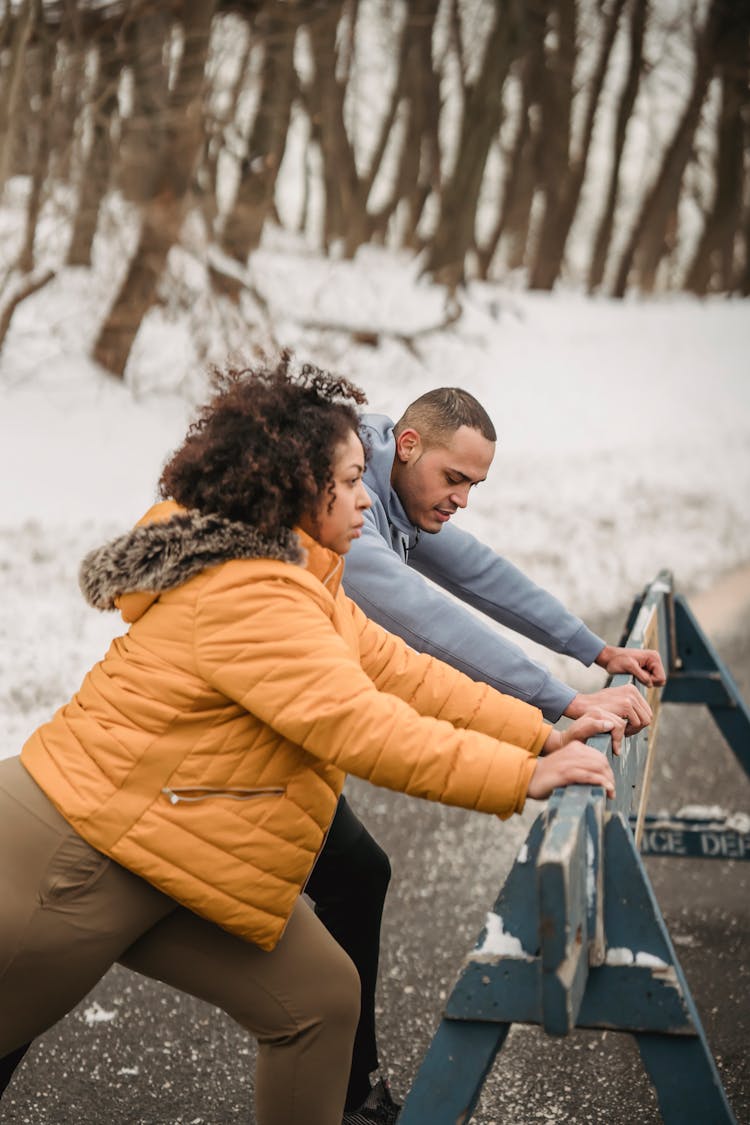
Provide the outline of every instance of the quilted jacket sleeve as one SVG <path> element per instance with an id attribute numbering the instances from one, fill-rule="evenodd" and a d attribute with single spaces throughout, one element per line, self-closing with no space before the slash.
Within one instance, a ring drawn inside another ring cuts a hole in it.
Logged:
<path id="1" fill-rule="evenodd" d="M 516 698 L 501 693 L 485 683 L 478 683 L 439 659 L 414 651 L 399 637 L 389 632 L 367 617 L 352 601 L 351 610 L 360 639 L 361 666 L 381 691 L 389 692 L 405 700 L 421 714 L 439 717 L 458 727 L 481 731 L 495 738 L 524 748 L 535 756 L 541 750 L 550 728 L 545 724 L 540 710 Z"/>
<path id="2" fill-rule="evenodd" d="M 379 687 L 375 679 L 403 688 L 411 682 L 413 701 L 426 711 L 431 691 L 436 700 L 435 685 L 420 689 L 419 682 L 423 665 L 412 665 L 406 646 L 391 654 L 391 670 L 375 667 L 386 658 L 375 653 L 376 637 L 366 636 L 366 658 L 376 674 L 373 679 L 363 668 L 357 654 L 335 628 L 315 580 L 296 568 L 287 568 L 287 575 L 267 576 L 251 582 L 241 579 L 242 571 L 225 566 L 203 592 L 196 614 L 195 647 L 200 675 L 283 737 L 312 754 L 375 784 L 420 797 L 507 817 L 522 809 L 535 762 L 528 749 L 500 741 L 479 730 L 457 729 L 449 718 L 458 718 L 466 710 L 465 677 L 448 669 L 442 685 L 448 692 L 439 709 L 445 718 L 423 715 L 405 698 Z M 482 704 L 473 700 L 468 706 L 480 725 L 485 722 Z M 398 660 L 410 664 L 408 673 L 397 670 Z M 527 731 L 527 746 L 534 744 L 534 736 Z"/>

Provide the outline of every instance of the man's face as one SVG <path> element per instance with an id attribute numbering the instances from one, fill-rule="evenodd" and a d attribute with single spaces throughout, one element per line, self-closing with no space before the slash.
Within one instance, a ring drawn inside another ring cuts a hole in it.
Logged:
<path id="1" fill-rule="evenodd" d="M 391 481 L 409 519 L 415 526 L 427 533 L 437 533 L 458 509 L 467 506 L 470 488 L 485 480 L 494 455 L 495 444 L 484 437 L 479 430 L 466 426 L 462 426 L 445 439 L 442 446 L 425 447 L 419 434 L 413 429 L 404 430 L 398 437 Z"/>

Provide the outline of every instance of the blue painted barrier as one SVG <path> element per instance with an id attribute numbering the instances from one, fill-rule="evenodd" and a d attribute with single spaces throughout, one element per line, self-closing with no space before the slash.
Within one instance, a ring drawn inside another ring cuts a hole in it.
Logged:
<path id="1" fill-rule="evenodd" d="M 554 1037 L 568 1035 L 575 1027 L 616 1029 L 634 1035 L 644 1064 L 655 1088 L 663 1121 L 669 1125 L 684 1125 L 688 1121 L 736 1125 L 694 1003 L 639 853 L 743 857 L 750 852 L 747 817 L 718 817 L 707 823 L 688 816 L 649 818 L 646 806 L 661 701 L 706 704 L 745 773 L 750 773 L 750 713 L 730 675 L 698 625 L 684 599 L 673 594 L 671 574 L 662 571 L 633 604 L 623 640 L 628 646 L 658 648 L 669 674 L 665 688 L 646 691 L 655 719 L 649 728 L 626 740 L 621 755 L 613 759 L 609 735 L 588 740 L 610 758 L 616 781 L 615 799 L 608 801 L 602 789 L 575 785 L 555 792 L 532 827 L 446 1005 L 444 1016 L 404 1104 L 399 1125 L 465 1125 L 470 1119 L 488 1072 L 514 1021 L 538 1025 Z M 619 675 L 612 684 L 633 682 Z"/>

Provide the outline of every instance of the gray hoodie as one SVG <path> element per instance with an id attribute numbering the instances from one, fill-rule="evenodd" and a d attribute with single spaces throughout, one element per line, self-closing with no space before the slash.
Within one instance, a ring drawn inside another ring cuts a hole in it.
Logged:
<path id="1" fill-rule="evenodd" d="M 436 534 L 420 534 L 409 520 L 390 480 L 395 451 L 392 420 L 382 415 L 364 415 L 360 426 L 369 454 L 364 480 L 373 503 L 366 513 L 362 537 L 354 541 L 347 556 L 344 577 L 345 590 L 367 615 L 408 642 L 415 650 L 432 654 L 473 678 L 540 707 L 548 720 L 557 721 L 576 693 L 480 619 L 430 585 L 423 577 L 500 623 L 553 650 L 590 665 L 606 644 L 555 598 L 523 575 L 517 568 L 468 533 L 448 523 Z"/>

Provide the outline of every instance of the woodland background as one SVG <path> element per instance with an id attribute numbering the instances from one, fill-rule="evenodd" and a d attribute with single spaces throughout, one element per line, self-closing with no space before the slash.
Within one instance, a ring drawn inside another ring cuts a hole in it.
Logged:
<path id="1" fill-rule="evenodd" d="M 463 286 L 472 279 L 505 280 L 539 291 L 562 285 L 613 296 L 683 290 L 698 294 L 750 294 L 750 3 L 746 0 L 276 0 L 8 0 L 0 6 L 0 185 L 8 211 L 0 227 L 0 349 L 19 305 L 70 267 L 89 270 L 98 252 L 112 259 L 108 301 L 91 336 L 89 355 L 111 373 L 123 377 L 139 326 L 157 305 L 179 318 L 201 294 L 226 346 L 277 345 L 261 275 L 248 268 L 257 247 L 292 238 L 311 253 L 351 260 L 368 243 L 399 251 L 426 278 L 445 287 L 445 325 L 461 316 Z M 350 325 L 357 342 L 378 344 L 372 325 Z"/>

